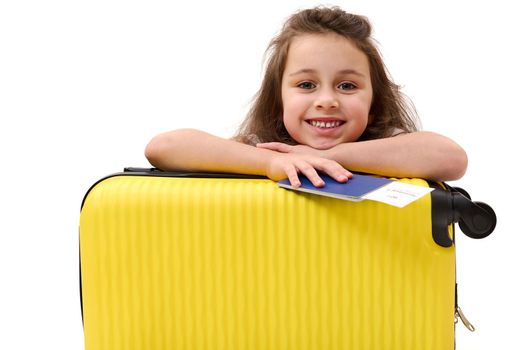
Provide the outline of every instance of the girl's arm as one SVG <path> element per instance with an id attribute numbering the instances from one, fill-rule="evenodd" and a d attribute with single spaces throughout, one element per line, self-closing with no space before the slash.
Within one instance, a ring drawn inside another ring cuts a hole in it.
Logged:
<path id="1" fill-rule="evenodd" d="M 463 176 L 467 167 L 467 156 L 464 150 L 457 144 L 448 138 L 435 133 L 427 132 L 414 132 L 393 137 L 374 140 L 340 144 L 328 150 L 316 150 L 307 146 L 291 146 L 279 143 L 273 143 L 259 144 L 258 147 L 286 153 L 306 153 L 315 154 L 334 160 L 348 169 L 387 176 L 399 177 L 414 177 L 440 181 L 456 180 Z"/>
<path id="2" fill-rule="evenodd" d="M 323 186 L 323 182 L 316 171 L 322 171 L 339 181 L 346 182 L 352 174 L 335 161 L 322 157 L 309 154 L 283 153 L 261 148 L 258 148 L 231 140 L 220 138 L 201 131 L 190 129 L 182 129 L 161 134 L 153 138 L 146 147 L 145 154 L 150 163 L 154 166 L 167 171 L 171 170 L 217 172 L 262 175 L 274 180 L 289 178 L 292 185 L 296 187 L 300 186 L 298 173 L 302 173 L 316 186 Z"/>

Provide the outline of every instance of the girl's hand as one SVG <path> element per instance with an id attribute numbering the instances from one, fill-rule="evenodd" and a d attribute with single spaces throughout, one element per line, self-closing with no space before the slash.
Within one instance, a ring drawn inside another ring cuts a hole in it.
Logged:
<path id="1" fill-rule="evenodd" d="M 322 171 L 336 180 L 340 182 L 346 182 L 352 175 L 349 171 L 344 168 L 337 162 L 324 158 L 307 154 L 291 153 L 284 153 L 276 152 L 267 165 L 266 176 L 275 181 L 288 178 L 292 186 L 296 188 L 301 185 L 298 174 L 300 173 L 307 177 L 316 187 L 321 187 L 325 185 L 324 181 L 322 180 L 317 171 Z"/>

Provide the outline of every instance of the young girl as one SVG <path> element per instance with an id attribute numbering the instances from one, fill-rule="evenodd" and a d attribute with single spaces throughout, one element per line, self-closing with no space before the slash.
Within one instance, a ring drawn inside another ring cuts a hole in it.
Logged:
<path id="1" fill-rule="evenodd" d="M 416 115 L 395 84 L 391 80 L 371 36 L 371 27 L 366 17 L 350 14 L 338 8 L 319 7 L 298 12 L 287 20 L 281 32 L 271 43 L 263 82 L 246 119 L 233 139 L 223 139 L 197 130 L 185 129 L 168 132 L 154 137 L 146 147 L 145 155 L 153 166 L 166 170 L 207 171 L 264 175 L 273 180 L 288 178 L 294 187 L 300 186 L 298 174 L 304 174 L 315 186 L 322 187 L 324 183 L 317 173 L 322 172 L 343 183 L 352 176 L 350 170 L 396 177 L 416 177 L 442 181 L 459 179 L 467 168 L 467 156 L 461 147 L 446 137 L 430 132 L 417 131 L 413 119 Z"/>

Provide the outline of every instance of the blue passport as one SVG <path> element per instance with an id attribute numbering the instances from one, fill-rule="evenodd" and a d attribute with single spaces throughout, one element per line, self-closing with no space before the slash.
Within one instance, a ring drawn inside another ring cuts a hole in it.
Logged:
<path id="1" fill-rule="evenodd" d="M 301 175 L 299 177 L 301 184 L 300 188 L 293 188 L 288 179 L 281 180 L 277 183 L 281 187 L 298 191 L 353 201 L 361 201 L 363 196 L 388 184 L 394 181 L 387 178 L 371 175 L 357 174 L 353 173 L 353 177 L 345 183 L 341 183 L 324 174 L 319 174 L 325 183 L 325 187 L 315 187 L 305 176 Z"/>

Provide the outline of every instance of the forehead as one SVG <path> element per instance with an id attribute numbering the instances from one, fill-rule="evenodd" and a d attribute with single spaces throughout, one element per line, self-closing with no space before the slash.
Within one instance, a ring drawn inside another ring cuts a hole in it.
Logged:
<path id="1" fill-rule="evenodd" d="M 290 44 L 288 52 L 285 70 L 308 68 L 316 69 L 320 67 L 332 67 L 339 70 L 344 69 L 351 69 L 359 71 L 369 76 L 369 66 L 367 57 L 356 45 L 353 41 L 343 36 L 333 33 L 325 34 L 305 34 L 294 37 Z"/>

